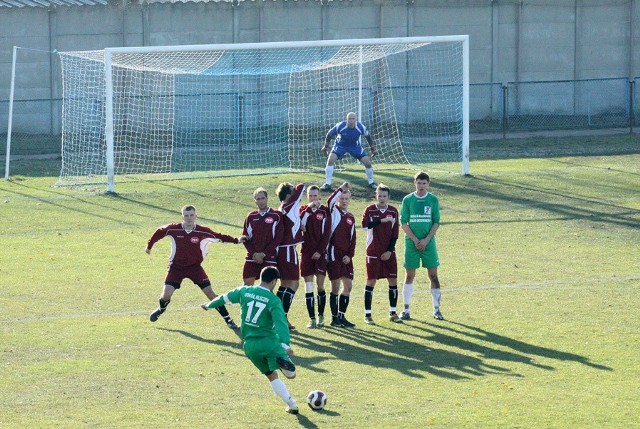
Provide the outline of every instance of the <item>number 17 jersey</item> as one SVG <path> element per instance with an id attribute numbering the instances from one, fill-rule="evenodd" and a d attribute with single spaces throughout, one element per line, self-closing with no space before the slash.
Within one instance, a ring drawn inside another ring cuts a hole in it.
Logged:
<path id="1" fill-rule="evenodd" d="M 241 286 L 225 294 L 226 297 L 225 302 L 238 303 L 241 305 L 241 328 L 242 338 L 246 340 L 252 338 L 277 337 L 278 341 L 286 344 L 290 344 L 290 338 L 287 320 L 283 309 L 282 302 L 273 292 L 266 288 L 258 285 L 259 286 Z"/>

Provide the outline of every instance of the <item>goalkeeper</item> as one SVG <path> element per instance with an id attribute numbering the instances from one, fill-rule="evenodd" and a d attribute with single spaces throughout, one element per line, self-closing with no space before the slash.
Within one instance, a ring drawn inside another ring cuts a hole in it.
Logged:
<path id="1" fill-rule="evenodd" d="M 373 141 L 367 129 L 361 122 L 357 121 L 357 116 L 353 111 L 347 114 L 346 120 L 337 124 L 329 130 L 325 138 L 324 144 L 321 150 L 328 154 L 327 164 L 325 169 L 326 177 L 326 182 L 320 189 L 324 192 L 328 192 L 332 191 L 331 183 L 336 160 L 342 159 L 344 155 L 348 153 L 352 156 L 357 159 L 365 166 L 365 170 L 370 188 L 374 190 L 378 187 L 374 180 L 374 174 L 371 160 L 362 146 L 361 141 L 361 137 L 365 138 L 369 145 L 371 153 L 371 157 L 375 156 L 376 152 Z M 335 138 L 333 148 L 330 147 L 330 141 Z"/>

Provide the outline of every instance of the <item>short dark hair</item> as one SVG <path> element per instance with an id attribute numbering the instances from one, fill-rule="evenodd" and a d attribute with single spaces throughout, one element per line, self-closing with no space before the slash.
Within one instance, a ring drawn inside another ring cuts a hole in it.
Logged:
<path id="1" fill-rule="evenodd" d="M 182 207 L 181 212 L 182 213 L 184 213 L 186 211 L 196 211 L 196 208 L 192 205 L 186 205 Z"/>
<path id="2" fill-rule="evenodd" d="M 280 201 L 282 202 L 286 199 L 287 195 L 291 194 L 293 191 L 293 185 L 288 182 L 284 182 L 280 184 L 276 190 L 276 194 L 277 194 Z"/>
<path id="3" fill-rule="evenodd" d="M 280 274 L 278 269 L 275 267 L 269 266 L 264 268 L 263 268 L 260 275 L 261 281 L 265 283 L 271 283 L 272 281 L 280 278 Z"/>
<path id="4" fill-rule="evenodd" d="M 320 191 L 320 189 L 318 185 L 311 185 L 307 188 L 307 192 L 310 191 L 314 190 L 316 191 Z"/>
<path id="5" fill-rule="evenodd" d="M 422 171 L 421 171 L 417 173 L 416 174 L 414 177 L 414 181 L 421 180 L 425 180 L 428 182 L 430 182 L 430 178 L 428 174 L 426 172 Z"/>

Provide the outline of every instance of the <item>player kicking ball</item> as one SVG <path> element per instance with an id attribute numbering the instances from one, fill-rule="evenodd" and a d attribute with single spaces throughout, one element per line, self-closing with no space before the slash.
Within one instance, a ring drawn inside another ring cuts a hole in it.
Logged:
<path id="1" fill-rule="evenodd" d="M 268 379 L 275 394 L 280 397 L 286 405 L 285 412 L 292 414 L 298 414 L 299 410 L 297 403 L 291 396 L 284 382 L 279 379 L 277 371 L 279 368 L 286 377 L 292 380 L 296 375 L 296 369 L 291 359 L 294 353 L 290 345 L 290 337 L 288 325 L 282 302 L 273 292 L 280 275 L 278 269 L 274 267 L 264 267 L 260 274 L 261 283 L 257 286 L 241 286 L 207 303 L 201 305 L 202 309 L 218 308 L 227 303 L 239 303 L 241 307 L 241 334 L 244 341 L 243 346 L 245 354 L 251 361 Z"/>

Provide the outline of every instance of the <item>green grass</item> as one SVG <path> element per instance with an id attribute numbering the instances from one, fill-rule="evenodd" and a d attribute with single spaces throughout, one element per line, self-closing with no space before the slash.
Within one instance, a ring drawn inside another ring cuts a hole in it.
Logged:
<path id="1" fill-rule="evenodd" d="M 238 337 L 223 325 L 217 314 L 198 309 L 205 296 L 187 281 L 176 293 L 169 310 L 153 325 L 147 315 L 157 304 L 170 244 L 161 240 L 150 256 L 144 253 L 147 239 L 158 225 L 178 220 L 182 204 L 196 204 L 202 223 L 227 234 L 240 235 L 243 218 L 252 207 L 251 191 L 259 185 L 273 190 L 280 181 L 322 183 L 320 174 L 258 176 L 118 184 L 117 196 L 53 187 L 57 160 L 42 160 L 17 168 L 14 181 L 0 183 L 1 242 L 0 263 L 0 352 L 2 356 L 2 385 L 0 389 L 0 428 L 281 427 L 332 428 L 462 427 L 557 428 L 636 427 L 640 408 L 636 393 L 640 372 L 638 309 L 640 305 L 640 153 L 638 136 L 591 140 L 587 148 L 574 142 L 540 143 L 564 149 L 534 156 L 526 152 L 528 145 L 509 142 L 501 153 L 498 142 L 490 143 L 492 154 L 474 160 L 469 178 L 433 169 L 432 191 L 441 199 L 443 224 L 438 233 L 445 322 L 432 320 L 425 271 L 418 272 L 412 312 L 415 320 L 401 325 L 388 323 L 386 284 L 379 281 L 374 296 L 375 327 L 362 324 L 364 271 L 363 258 L 364 233 L 359 233 L 354 291 L 349 313 L 358 326 L 354 329 L 307 330 L 303 293 L 297 294 L 290 316 L 299 329 L 292 335 L 299 377 L 285 383 L 300 403 L 309 390 L 323 389 L 330 399 L 324 412 L 303 408 L 300 417 L 288 416 L 266 381 L 243 355 Z M 242 246 L 216 244 L 204 264 L 218 293 L 240 285 Z M 365 189 L 364 171 L 352 169 L 337 173 L 336 181 L 351 180 L 357 186 L 351 209 L 359 217 L 373 195 Z M 412 189 L 410 170 L 379 170 L 375 179 L 392 186 L 394 203 Z M 230 312 L 238 319 L 237 306 Z"/>

